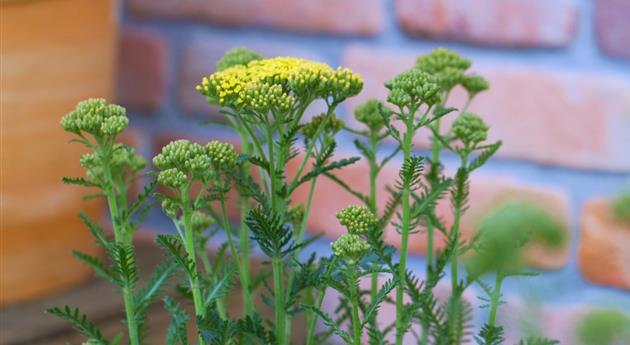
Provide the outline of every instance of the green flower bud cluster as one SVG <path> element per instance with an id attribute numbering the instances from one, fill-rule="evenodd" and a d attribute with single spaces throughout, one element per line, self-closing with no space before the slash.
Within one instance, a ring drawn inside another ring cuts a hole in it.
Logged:
<path id="1" fill-rule="evenodd" d="M 362 206 L 351 205 L 343 209 L 336 214 L 336 217 L 339 221 L 341 225 L 345 226 L 350 234 L 362 234 L 367 233 L 369 229 L 377 224 L 378 220 L 376 216 L 366 207 Z"/>
<path id="2" fill-rule="evenodd" d="M 181 187 L 186 183 L 187 179 L 187 175 L 181 171 L 176 168 L 170 168 L 159 172 L 157 179 L 158 183 L 174 189 L 177 189 Z"/>
<path id="3" fill-rule="evenodd" d="M 267 112 L 274 107 L 282 111 L 286 111 L 292 107 L 296 99 L 333 98 L 336 102 L 358 93 L 363 86 L 363 82 L 359 76 L 347 69 L 339 69 L 335 70 L 324 64 L 296 58 L 286 57 L 268 59 L 253 60 L 245 65 L 236 65 L 217 72 L 203 79 L 196 89 L 208 98 L 209 102 L 241 110 L 251 110 L 255 112 Z"/>
<path id="4" fill-rule="evenodd" d="M 468 148 L 474 148 L 480 143 L 486 140 L 488 134 L 489 126 L 485 123 L 481 117 L 471 113 L 464 113 L 455 120 L 451 128 L 451 130 L 455 138 L 459 140 Z"/>
<path id="5" fill-rule="evenodd" d="M 334 255 L 341 258 L 344 258 L 352 262 L 358 262 L 361 258 L 370 248 L 369 244 L 363 239 L 359 235 L 353 234 L 344 234 L 331 244 L 331 247 Z"/>
<path id="6" fill-rule="evenodd" d="M 211 163 L 213 167 L 217 170 L 228 170 L 234 168 L 237 164 L 237 158 L 238 156 L 234 147 L 232 144 L 222 142 L 214 140 L 207 144 L 205 148 Z"/>
<path id="7" fill-rule="evenodd" d="M 124 174 L 128 172 L 135 173 L 145 168 L 146 166 L 146 160 L 135 153 L 133 148 L 122 144 L 115 144 L 113 147 L 113 152 L 109 162 L 110 168 L 115 175 L 117 173 Z M 86 153 L 80 157 L 80 163 L 87 171 L 87 176 L 95 180 L 99 181 L 103 180 L 102 166 L 99 157 L 94 153 Z"/>
<path id="8" fill-rule="evenodd" d="M 161 204 L 161 206 L 164 212 L 169 218 L 173 219 L 177 219 L 180 208 L 175 201 L 174 201 L 170 199 L 164 199 Z"/>
<path id="9" fill-rule="evenodd" d="M 441 98 L 440 93 L 441 90 L 434 77 L 426 72 L 415 69 L 410 69 L 398 75 L 391 80 L 385 83 L 385 87 L 389 90 L 387 101 L 400 107 L 418 107 L 423 104 L 431 106 L 439 102 Z"/>
<path id="10" fill-rule="evenodd" d="M 431 74 L 436 74 L 444 71 L 450 68 L 461 70 L 466 70 L 471 66 L 471 62 L 456 52 L 445 48 L 437 48 L 430 53 L 420 56 L 416 61 L 416 68 Z"/>
<path id="11" fill-rule="evenodd" d="M 343 235 L 331 244 L 334 255 L 347 259 L 351 262 L 358 262 L 364 254 L 370 249 L 369 243 L 360 236 L 367 233 L 369 229 L 377 224 L 378 220 L 376 216 L 367 208 L 362 206 L 351 205 L 338 212 L 336 216 L 341 225 L 345 226 L 349 233 Z"/>
<path id="12" fill-rule="evenodd" d="M 114 137 L 124 131 L 128 124 L 128 119 L 124 108 L 114 104 L 109 104 L 103 99 L 89 99 L 85 101 L 79 102 L 75 110 L 62 117 L 61 122 L 62 128 L 67 131 L 78 134 L 85 132 L 96 137 Z"/>
<path id="13" fill-rule="evenodd" d="M 355 108 L 354 114 L 356 120 L 366 125 L 371 131 L 375 132 L 379 132 L 385 125 L 385 121 L 381 113 L 382 111 L 384 116 L 388 117 L 392 114 L 392 110 L 385 106 L 381 101 L 374 99 L 369 99 Z"/>
<path id="14" fill-rule="evenodd" d="M 260 60 L 264 58 L 262 55 L 252 50 L 242 47 L 237 47 L 225 53 L 223 57 L 217 62 L 217 70 L 222 71 L 228 68 L 239 65 L 246 65 L 250 62 L 256 60 Z"/>
<path id="15" fill-rule="evenodd" d="M 444 48 L 438 48 L 428 54 L 423 55 L 418 58 L 416 62 L 416 68 L 431 74 L 435 76 L 440 85 L 445 91 L 449 91 L 455 86 L 462 83 L 465 78 L 464 72 L 469 68 L 471 64 L 470 60 L 467 59 L 455 52 Z"/>
<path id="16" fill-rule="evenodd" d="M 204 213 L 199 211 L 194 211 L 191 217 L 191 223 L 192 229 L 196 232 L 201 232 L 213 225 L 214 223 L 213 219 Z"/>
<path id="17" fill-rule="evenodd" d="M 153 163 L 156 168 L 161 170 L 158 176 L 158 182 L 172 188 L 179 188 L 185 184 L 190 173 L 192 179 L 203 179 L 218 171 L 225 171 L 233 168 L 236 164 L 237 155 L 233 145 L 216 141 L 212 141 L 205 146 L 185 140 L 178 140 L 170 143 L 163 148 L 162 152 L 153 158 Z"/>
<path id="18" fill-rule="evenodd" d="M 462 82 L 462 86 L 466 89 L 470 97 L 473 97 L 479 93 L 488 90 L 490 86 L 487 80 L 481 76 L 477 75 L 469 75 L 465 76 Z"/>
<path id="19" fill-rule="evenodd" d="M 310 122 L 304 125 L 301 129 L 302 132 L 305 137 L 310 139 L 314 139 L 318 129 L 323 125 L 322 133 L 324 133 L 331 136 L 337 133 L 345 126 L 345 122 L 343 120 L 339 119 L 333 114 L 328 115 L 324 113 L 313 117 Z"/>

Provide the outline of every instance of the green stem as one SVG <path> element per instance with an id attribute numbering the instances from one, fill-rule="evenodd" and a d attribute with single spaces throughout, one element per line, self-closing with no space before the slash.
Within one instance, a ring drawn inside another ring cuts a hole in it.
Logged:
<path id="1" fill-rule="evenodd" d="M 369 167 L 370 190 L 369 195 L 369 208 L 374 215 L 378 216 L 376 203 L 377 197 L 376 180 L 379 169 L 376 159 L 376 152 L 377 148 L 378 134 L 371 131 L 369 138 L 369 145 L 372 156 L 368 157 Z M 370 294 L 372 303 L 376 302 L 376 297 L 378 293 L 378 280 L 379 274 L 375 270 L 371 274 L 371 281 Z M 374 322 L 373 324 L 375 327 L 376 316 L 373 317 Z M 376 268 L 377 264 L 373 264 L 373 268 Z"/>
<path id="2" fill-rule="evenodd" d="M 353 287 L 351 299 L 352 307 L 352 315 L 353 337 L 353 345 L 361 345 L 361 323 L 359 315 L 359 300 L 358 289 L 356 285 L 356 276 L 352 275 L 350 283 Z M 357 269 L 357 267 L 353 267 L 352 269 L 354 273 Z"/>
<path id="3" fill-rule="evenodd" d="M 247 276 L 247 284 L 249 285 L 250 259 L 249 229 L 248 228 L 245 221 L 250 208 L 250 202 L 248 198 L 244 197 L 240 197 L 241 210 L 239 238 L 239 245 L 240 249 L 242 270 Z M 248 287 L 247 291 L 243 290 L 243 309 L 244 315 L 251 315 L 255 308 L 252 296 L 251 288 L 252 287 Z M 241 139 L 241 146 L 243 154 L 249 154 L 251 151 L 250 145 L 247 141 L 243 133 L 239 132 Z M 245 162 L 243 165 L 243 169 L 247 172 L 249 171 L 250 167 L 249 163 Z"/>
<path id="4" fill-rule="evenodd" d="M 213 273 L 211 265 L 205 248 L 202 248 L 202 250 L 199 254 L 206 273 L 212 280 L 217 279 Z M 227 316 L 225 311 L 225 307 L 221 298 L 218 298 L 215 303 L 220 317 L 225 320 Z"/>
<path id="5" fill-rule="evenodd" d="M 494 326 L 496 320 L 496 316 L 499 304 L 500 297 L 501 293 L 501 288 L 504 277 L 500 272 L 497 272 L 495 280 L 495 287 L 493 293 L 491 297 L 490 310 L 488 322 L 488 325 Z"/>
<path id="6" fill-rule="evenodd" d="M 185 249 L 189 259 L 192 264 L 193 275 L 189 277 L 189 281 L 193 298 L 194 309 L 196 316 L 204 316 L 204 305 L 201 293 L 201 289 L 199 283 L 199 271 L 197 265 L 195 246 L 194 234 L 192 226 L 192 211 L 189 204 L 189 190 L 190 186 L 186 186 L 182 191 L 183 213 L 184 221 Z M 199 343 L 203 345 L 204 343 L 203 338 L 199 335 Z"/>
<path id="7" fill-rule="evenodd" d="M 286 345 L 286 340 L 285 336 L 287 331 L 285 324 L 286 319 L 284 301 L 284 293 L 282 285 L 282 281 L 283 265 L 280 257 L 276 255 L 272 260 L 274 284 L 275 320 L 276 324 L 275 327 L 277 340 L 279 345 Z"/>
<path id="8" fill-rule="evenodd" d="M 238 252 L 234 243 L 231 226 L 230 224 L 224 197 L 220 197 L 220 206 L 223 225 L 226 233 L 231 254 L 236 263 L 237 264 L 243 297 L 244 309 L 245 315 L 250 315 L 253 309 L 253 304 L 250 291 L 249 276 L 249 271 L 244 269 L 243 261 Z"/>
<path id="9" fill-rule="evenodd" d="M 127 245 L 132 245 L 131 241 L 132 241 L 131 237 L 126 236 L 126 228 L 123 224 L 119 224 L 120 216 L 118 208 L 117 200 L 114 189 L 113 190 L 114 183 L 110 168 L 110 153 L 106 153 L 103 161 L 106 178 L 110 189 L 106 191 L 107 198 L 111 216 L 112 218 L 112 224 L 114 231 L 115 242 L 119 244 Z M 135 304 L 133 290 L 131 287 L 125 286 L 123 288 L 123 295 L 124 305 L 129 336 L 130 345 L 139 345 L 140 343 L 137 322 L 135 316 Z"/>
<path id="10" fill-rule="evenodd" d="M 396 295 L 396 345 L 403 345 L 404 332 L 403 327 L 404 289 L 407 259 L 408 241 L 410 229 L 410 186 L 408 182 L 405 182 L 402 188 L 402 194 L 401 198 L 402 206 L 401 248 L 400 250 L 399 277 Z M 410 111 L 406 121 L 406 131 L 403 144 L 404 162 L 407 162 L 411 155 L 414 123 L 414 112 Z"/>

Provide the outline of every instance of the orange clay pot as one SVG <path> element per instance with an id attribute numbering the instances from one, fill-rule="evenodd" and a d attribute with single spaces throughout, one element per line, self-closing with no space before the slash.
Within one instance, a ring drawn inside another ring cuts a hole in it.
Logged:
<path id="1" fill-rule="evenodd" d="M 73 109 L 78 101 L 90 97 L 110 98 L 115 58 L 116 23 L 111 0 L 18 0 L 1 2 L 2 24 L 2 49 L 0 55 L 2 61 L 1 136 L 1 161 L 0 176 L 1 184 L 0 277 L 0 304 L 8 304 L 49 294 L 78 283 L 91 276 L 90 270 L 71 256 L 73 248 L 96 255 L 97 249 L 89 232 L 77 217 L 78 210 L 84 209 L 94 217 L 99 217 L 100 204 L 94 202 L 84 203 L 81 196 L 89 191 L 83 188 L 66 186 L 61 183 L 61 176 L 82 176 L 84 173 L 78 162 L 83 149 L 80 145 L 67 143 L 73 137 L 61 130 L 59 123 L 61 116 Z"/>

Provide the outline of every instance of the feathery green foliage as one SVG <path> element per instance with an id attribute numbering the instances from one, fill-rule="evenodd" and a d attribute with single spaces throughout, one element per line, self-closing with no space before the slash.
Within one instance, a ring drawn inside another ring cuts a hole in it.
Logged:
<path id="1" fill-rule="evenodd" d="M 399 345 L 415 336 L 417 344 L 503 344 L 504 331 L 497 321 L 503 280 L 511 275 L 532 275 L 524 270 L 521 249 L 530 239 L 554 247 L 566 242 L 563 226 L 539 209 L 521 203 L 506 205 L 483 220 L 478 236 L 464 240 L 460 222 L 468 207 L 469 178 L 499 150 L 501 142 L 488 142 L 490 129 L 481 116 L 466 111 L 476 95 L 490 88 L 485 78 L 468 72 L 472 62 L 455 52 L 441 48 L 418 58 L 415 66 L 386 82 L 387 102 L 371 99 L 357 106 L 353 114 L 360 128 L 351 128 L 334 114 L 339 105 L 362 90 L 362 77 L 346 68 L 334 69 L 324 64 L 290 57 L 268 58 L 242 47 L 227 52 L 217 65 L 217 72 L 201 79 L 196 88 L 213 106 L 217 104 L 240 139 L 239 154 L 233 144 L 214 140 L 202 145 L 185 139 L 170 142 L 152 160 L 156 178 L 131 200 L 126 194 L 147 163 L 130 148 L 115 141 L 129 123 L 123 108 L 96 99 L 83 102 L 61 121 L 63 128 L 78 136 L 77 140 L 93 150 L 79 159 L 87 177 L 67 178 L 63 182 L 97 189 L 108 200 L 114 231 L 113 241 L 85 215 L 80 215 L 100 246 L 108 251 L 111 265 L 78 251 L 75 256 L 123 291 L 130 345 L 142 344 L 146 330 L 146 309 L 160 294 L 171 272 L 176 270 L 182 301 L 166 296 L 163 304 L 173 317 L 165 340 L 167 344 L 254 344 L 287 345 L 293 342 L 296 315 L 305 318 L 305 344 L 328 343 L 334 335 L 348 344 L 387 344 L 391 335 Z M 318 180 L 328 178 L 357 199 L 358 204 L 341 209 L 335 216 L 347 232 L 331 243 L 331 255 L 305 253 L 318 236 L 305 236 Z M 173 235 L 157 235 L 156 243 L 167 253 L 167 261 L 159 265 L 141 289 L 132 240 L 134 231 L 154 198 L 174 225 Z M 344 131 L 357 136 L 354 145 L 369 167 L 369 191 L 361 191 L 335 173 L 359 161 L 360 157 L 336 158 L 337 138 Z M 93 343 L 111 344 L 79 310 L 53 308 L 48 311 L 69 321 Z M 490 310 L 488 320 L 473 338 L 472 307 L 462 296 L 465 290 L 477 282 L 485 295 L 480 297 Z M 408 263 L 410 234 L 426 232 L 429 241 L 424 278 Z M 230 293 L 238 283 L 244 311 L 238 320 L 226 306 Z M 377 183 L 387 165 L 399 164 L 399 175 L 381 192 Z M 457 86 L 466 90 L 469 98 L 461 110 L 448 105 L 449 94 Z M 423 157 L 414 150 L 417 135 L 430 132 L 431 156 Z M 449 151 L 460 159 L 452 174 L 446 173 L 441 161 L 442 151 Z M 446 275 L 451 279 L 451 295 L 439 300 L 433 290 Z M 379 320 L 379 310 L 387 303 L 396 308 L 396 320 L 388 325 Z M 267 259 L 259 273 L 250 270 L 250 251 L 254 248 Z M 435 208 L 450 198 L 453 224 L 445 224 Z M 230 217 L 228 195 L 237 194 L 241 213 L 238 225 Z M 225 239 L 214 257 L 208 256 L 206 245 L 220 231 Z M 336 310 L 324 312 L 323 301 L 331 289 L 339 293 Z M 400 238 L 400 252 L 385 242 L 384 233 L 389 226 Z M 325 111 L 306 120 L 313 103 L 325 104 Z M 554 344 L 551 340 L 529 338 L 521 344 Z M 195 315 L 189 315 L 179 303 L 192 303 Z M 451 127 L 442 129 L 441 119 L 448 117 L 453 119 Z M 188 339 L 187 327 L 195 327 L 197 339 Z M 304 187 L 307 193 L 303 204 L 295 202 Z M 273 311 L 271 316 L 254 300 L 261 300 Z M 466 257 L 466 276 L 459 265 L 460 257 Z M 436 251 L 435 242 L 441 236 L 445 247 Z M 487 274 L 494 275 L 494 285 L 483 280 Z M 361 279 L 370 280 L 368 289 L 358 284 Z M 317 333 L 318 320 L 327 328 Z M 163 187 L 154 195 L 155 185 Z"/>

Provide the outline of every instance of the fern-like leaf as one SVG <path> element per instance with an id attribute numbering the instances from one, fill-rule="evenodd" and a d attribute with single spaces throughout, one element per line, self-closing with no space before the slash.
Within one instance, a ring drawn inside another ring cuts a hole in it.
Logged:
<path id="1" fill-rule="evenodd" d="M 90 321 L 86 315 L 81 313 L 78 308 L 72 309 L 68 306 L 66 306 L 62 309 L 55 307 L 47 309 L 47 313 L 52 314 L 61 318 L 72 324 L 74 328 L 94 342 L 96 342 L 101 345 L 108 345 L 110 344 L 103 336 L 101 332 L 92 321 Z"/>

